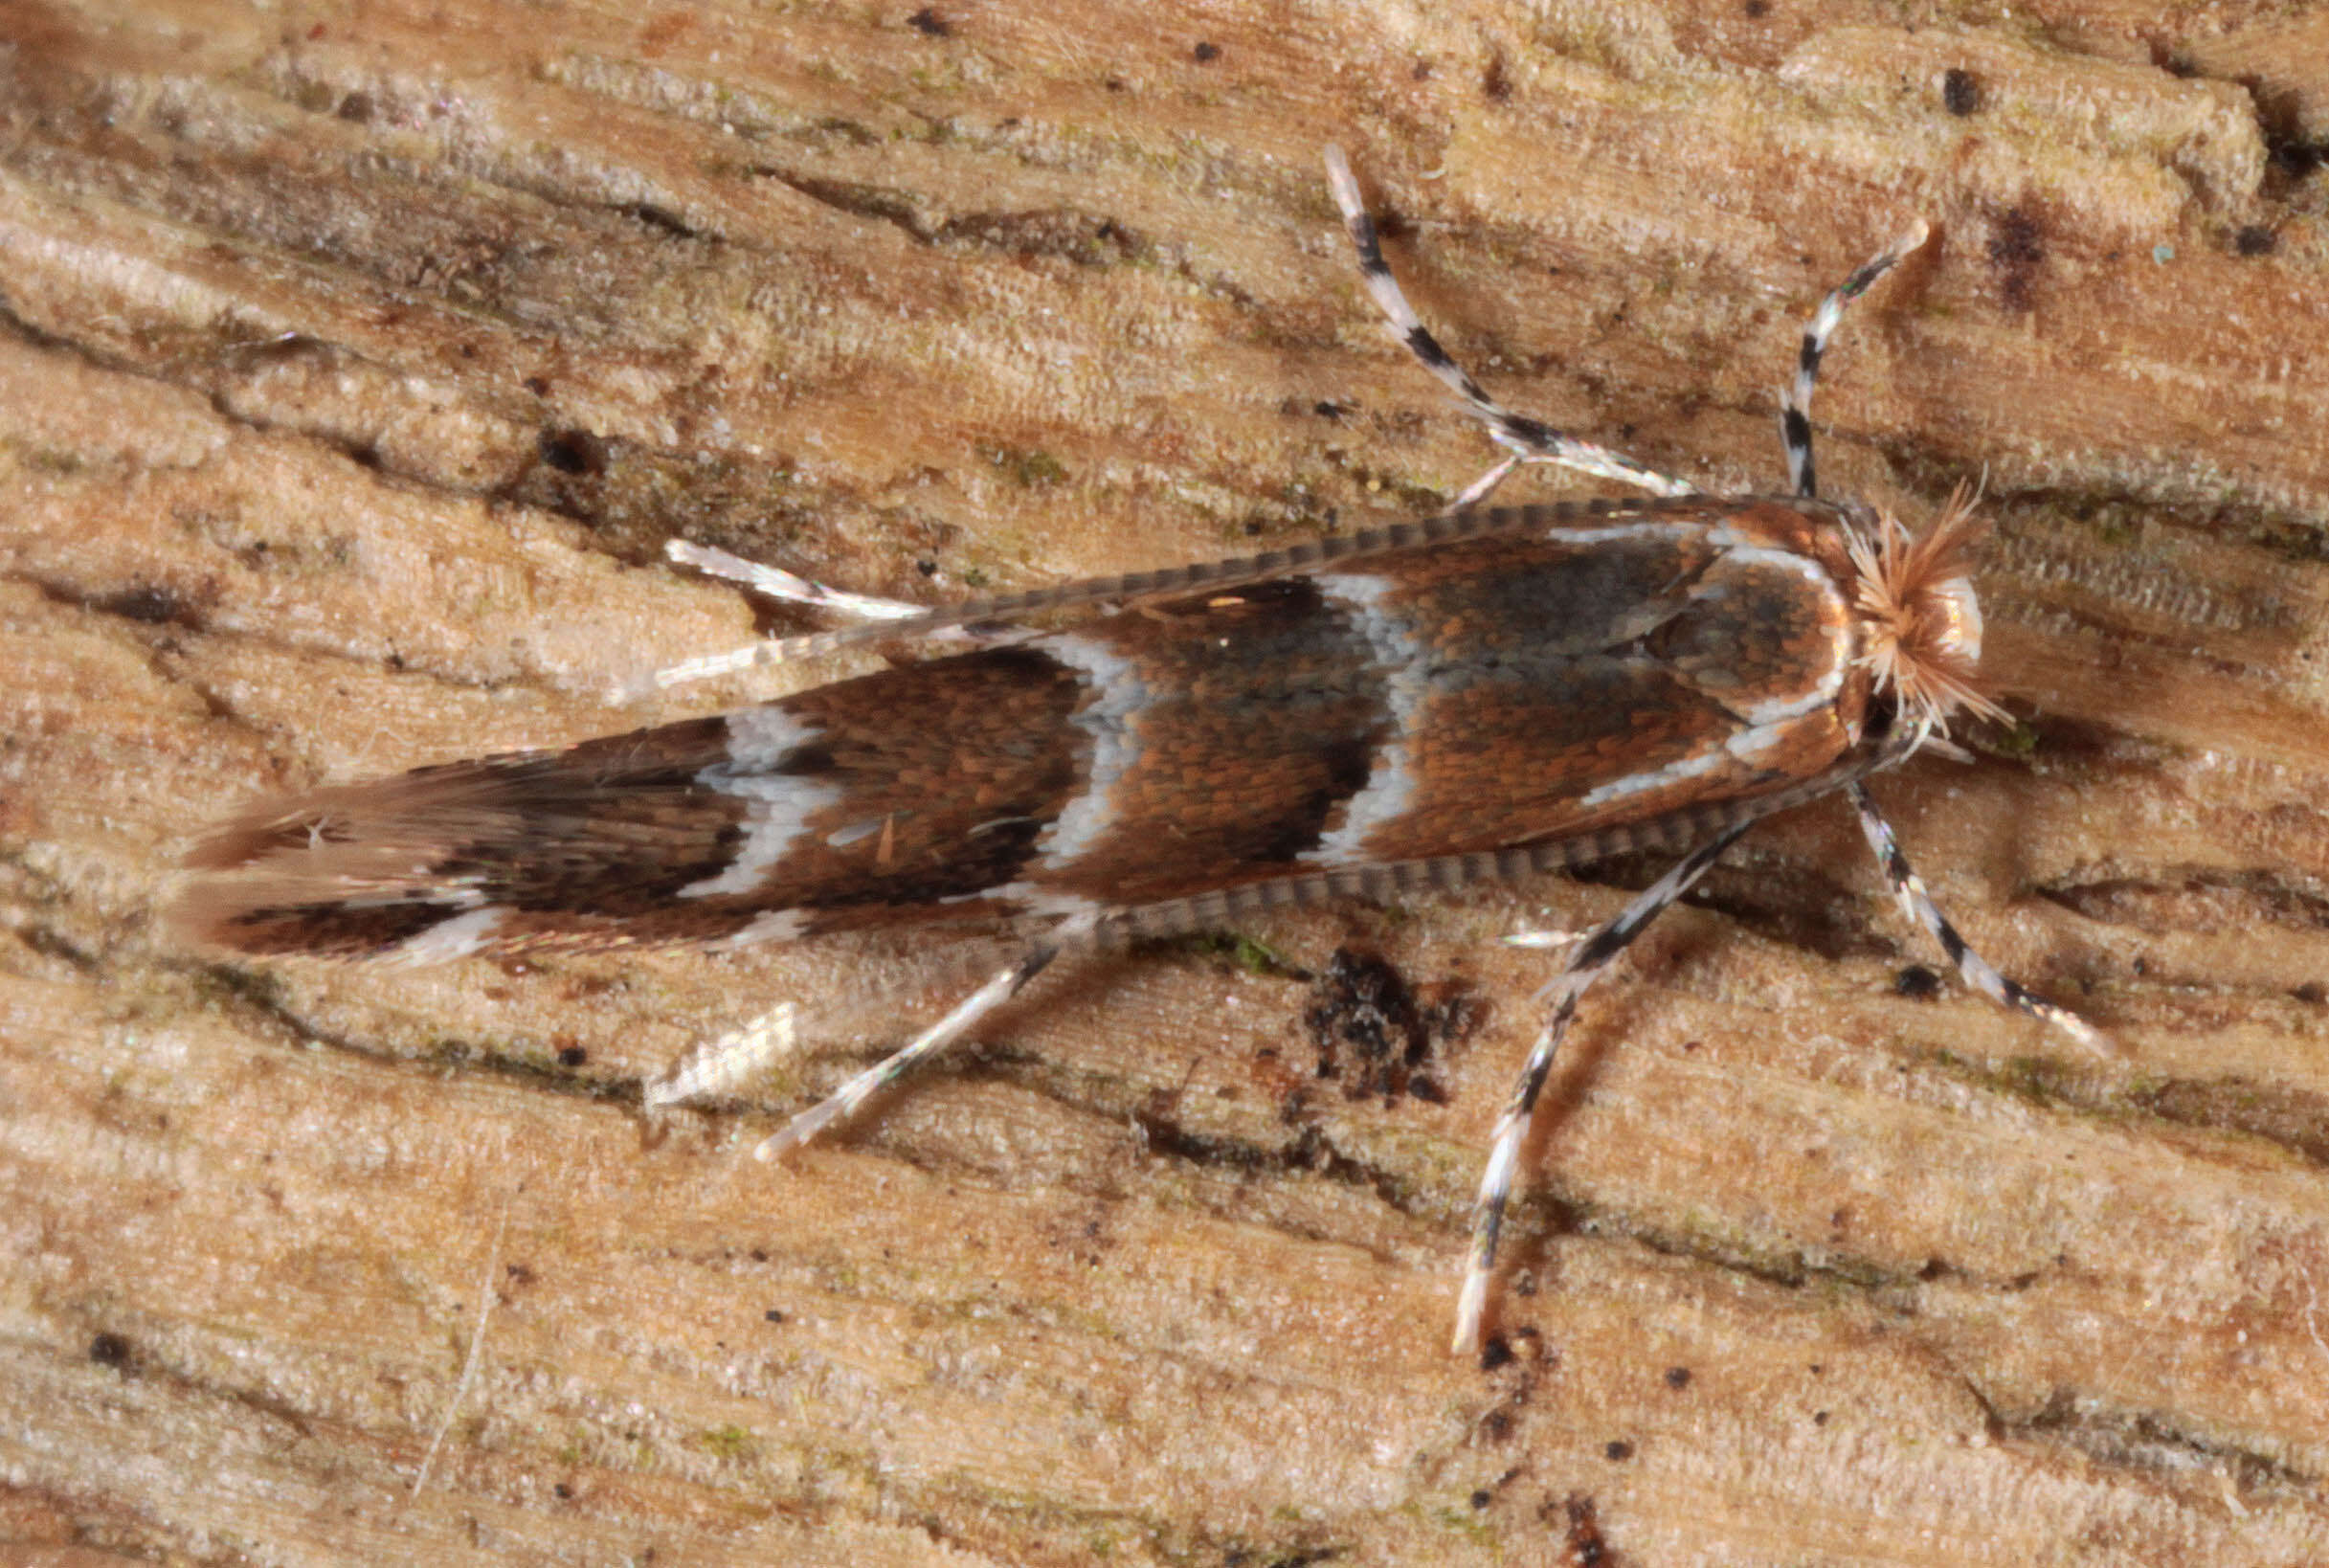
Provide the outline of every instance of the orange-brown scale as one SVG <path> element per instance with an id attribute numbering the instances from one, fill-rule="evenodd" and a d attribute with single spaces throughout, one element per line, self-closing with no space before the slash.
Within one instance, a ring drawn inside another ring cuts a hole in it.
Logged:
<path id="1" fill-rule="evenodd" d="M 1113 677 L 1117 695 L 1137 694 L 1119 729 L 1124 767 L 1096 802 L 1104 824 L 1078 845 L 1055 834 L 1024 875 L 1032 890 L 1118 907 L 1174 897 L 1192 890 L 1297 872 L 1332 815 L 1363 781 L 1387 724 L 1384 678 L 1342 610 L 1324 598 L 1311 579 L 1297 577 L 1172 602 L 1080 628 L 1071 638 L 1121 670 Z M 1097 688 L 1086 696 L 1087 711 L 1107 699 Z"/>
<path id="2" fill-rule="evenodd" d="M 1820 538 L 1803 518 L 1777 506 L 1725 511 L 1711 504 L 1702 519 L 1665 519 L 1583 543 L 1553 532 L 1526 551 L 1496 551 L 1492 593 L 1448 570 L 1386 575 L 1377 608 L 1409 627 L 1429 680 L 1410 701 L 1407 810 L 1375 826 L 1355 861 L 1377 862 L 1495 847 L 1565 835 L 1700 800 L 1749 795 L 1820 771 L 1857 740 L 1867 682 L 1845 675 L 1833 705 L 1815 699 L 1852 653 L 1848 604 L 1825 561 L 1789 549 Z M 1791 699 L 1805 706 L 1740 758 L 1723 747 L 1748 728 L 1747 709 Z M 1810 572 L 1740 555 L 1717 531 L 1741 544 L 1786 550 Z M 1651 786 L 1594 797 L 1629 778 Z"/>

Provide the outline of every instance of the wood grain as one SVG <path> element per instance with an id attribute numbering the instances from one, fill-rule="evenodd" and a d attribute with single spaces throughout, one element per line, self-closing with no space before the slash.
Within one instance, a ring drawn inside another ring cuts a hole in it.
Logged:
<path id="1" fill-rule="evenodd" d="M 2329 1557 L 2329 315 L 2318 23 L 2273 6 L 2044 0 L 1995 12 L 1806 0 L 1601 5 L 634 7 L 444 2 L 0 8 L 0 1532 L 16 1560 L 958 1563 L 2314 1563 Z M 1496 938 L 1605 918 L 1656 866 L 1301 919 L 1048 976 L 962 1061 L 784 1170 L 742 1157 L 778 1117 L 952 996 L 984 952 L 878 942 L 430 971 L 217 965 L 163 945 L 151 922 L 178 854 L 254 795 L 705 711 L 831 669 L 620 704 L 624 680 L 783 622 L 660 561 L 681 534 L 860 589 L 930 599 L 1221 554 L 1430 507 L 1487 466 L 1486 444 L 1378 327 L 1334 226 L 1318 157 L 1347 147 L 1419 307 L 1512 405 L 1725 491 L 1780 484 L 1774 396 L 1812 303 L 1913 213 L 1937 238 L 1848 318 L 1817 409 L 1825 484 L 1924 515 L 1962 478 L 1987 484 L 1991 663 L 2023 725 L 1879 784 L 1917 863 L 1983 951 L 2112 1034 L 2096 1060 L 1914 970 L 1937 962 L 1890 907 L 1843 811 L 1816 808 L 1756 834 L 1590 1006 L 1534 1160 L 1492 1368 L 1443 1355 L 1467 1203 L 1548 961 Z M 647 1122 L 637 1090 L 701 1039 L 785 996 L 815 1003 L 834 1044 L 742 1104 Z M 1412 990 L 1429 1096 L 1318 1076 L 1333 953 L 1378 952 Z"/>

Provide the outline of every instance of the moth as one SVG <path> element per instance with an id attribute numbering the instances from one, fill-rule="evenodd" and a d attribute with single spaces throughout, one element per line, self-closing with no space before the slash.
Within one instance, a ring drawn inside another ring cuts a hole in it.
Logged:
<path id="1" fill-rule="evenodd" d="M 1548 992 L 1548 1015 L 1494 1131 L 1476 1206 L 1453 1343 L 1479 1345 L 1503 1218 L 1530 1118 L 1580 996 L 1642 930 L 1760 818 L 1839 793 L 1852 805 L 1894 892 L 1974 988 L 2088 1042 L 2094 1031 L 1983 963 L 1935 907 L 1865 788 L 1869 777 L 1937 743 L 1956 715 L 1999 712 L 1977 682 L 1982 620 L 1969 571 L 1981 530 L 1961 492 L 1919 537 L 1880 509 L 1817 497 L 1808 410 L 1822 356 L 1848 305 L 1925 239 L 1919 222 L 1825 298 L 1806 328 L 1780 414 L 1790 493 L 1722 498 L 1500 406 L 1431 337 L 1393 280 L 1348 163 L 1329 149 L 1329 179 L 1370 294 L 1404 344 L 1480 420 L 1504 456 L 1444 513 L 1267 552 L 927 609 L 863 598 L 683 545 L 674 556 L 862 621 L 678 666 L 672 680 L 881 639 L 954 637 L 970 647 L 759 705 L 553 750 L 504 753 L 315 792 L 234 819 L 195 849 L 172 920 L 188 939 L 234 953 L 423 960 L 669 944 L 734 947 L 844 930 L 976 922 L 1008 929 L 1024 948 L 948 1014 L 762 1145 L 764 1156 L 810 1139 L 968 1032 L 1065 950 L 1231 923 L 1264 910 L 1342 897 L 1385 898 L 1654 849 L 1681 855 L 1672 868 L 1573 950 Z M 1648 492 L 1646 499 L 1499 507 L 1483 504 L 1518 466 L 1559 464 Z"/>

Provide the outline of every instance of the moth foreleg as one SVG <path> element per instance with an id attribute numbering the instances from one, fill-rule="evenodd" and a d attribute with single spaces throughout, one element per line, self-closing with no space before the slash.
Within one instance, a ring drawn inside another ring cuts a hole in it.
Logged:
<path id="1" fill-rule="evenodd" d="M 1862 784 L 1855 782 L 1846 788 L 1863 831 L 1892 891 L 1908 917 L 1932 934 L 1966 984 L 1998 1002 L 2049 1023 L 2084 1046 L 2107 1050 L 2106 1038 L 2069 1010 L 2042 998 L 2002 974 L 1970 948 L 1966 941 L 1938 908 L 1919 876 L 1911 867 L 1892 830 Z"/>
<path id="2" fill-rule="evenodd" d="M 1806 497 L 1817 495 L 1809 410 L 1822 358 L 1848 304 L 1867 291 L 1884 274 L 1923 244 L 1930 231 L 1922 219 L 1917 219 L 1884 250 L 1852 273 L 1844 283 L 1825 297 L 1807 324 L 1800 343 L 1797 374 L 1782 397 L 1781 433 L 1794 492 Z"/>

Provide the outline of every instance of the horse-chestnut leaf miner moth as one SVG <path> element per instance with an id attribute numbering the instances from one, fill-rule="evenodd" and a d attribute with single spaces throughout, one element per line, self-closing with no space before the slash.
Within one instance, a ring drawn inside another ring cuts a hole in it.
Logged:
<path id="1" fill-rule="evenodd" d="M 1955 714 L 1997 712 L 1976 683 L 1982 624 L 1968 571 L 1979 530 L 1960 494 L 1919 538 L 1874 507 L 1817 498 L 1807 410 L 1820 360 L 1847 304 L 1924 240 L 1919 223 L 1827 295 L 1805 330 L 1781 419 L 1792 494 L 1720 498 L 1497 405 L 1422 325 L 1391 276 L 1347 165 L 1330 150 L 1329 176 L 1370 292 L 1406 346 L 1469 407 L 1506 455 L 1444 514 L 1248 557 L 1096 580 L 932 610 L 856 596 L 687 546 L 674 557 L 862 622 L 678 666 L 671 681 L 883 638 L 954 636 L 971 648 L 732 711 L 549 750 L 500 754 L 320 791 L 235 819 L 193 851 L 175 924 L 194 941 L 240 953 L 428 959 L 664 944 L 731 947 L 856 929 L 978 921 L 1024 935 L 1024 951 L 938 1021 L 763 1144 L 764 1155 L 805 1141 L 961 1036 L 1066 948 L 1222 924 L 1269 907 L 1441 887 L 1653 848 L 1682 853 L 1674 867 L 1575 949 L 1549 992 L 1549 1015 L 1495 1131 L 1478 1199 L 1454 1343 L 1478 1345 L 1501 1221 L 1529 1119 L 1579 996 L 1637 934 L 1759 818 L 1840 792 L 1851 802 L 1896 894 L 1976 989 L 2092 1042 L 2088 1027 L 1996 974 L 1937 912 L 1863 786 L 1940 736 Z M 1481 504 L 1513 468 L 1559 463 L 1650 492 L 1647 500 L 1489 508 Z M 650 1104 L 705 1092 L 791 1034 L 792 1012 L 780 1008 L 661 1086 Z M 1080 607 L 1091 613 L 1048 631 L 1017 622 Z"/>

